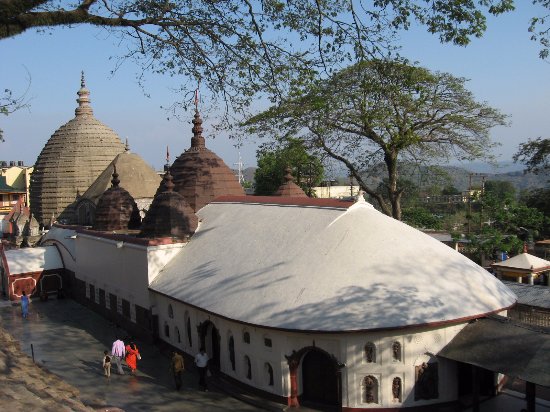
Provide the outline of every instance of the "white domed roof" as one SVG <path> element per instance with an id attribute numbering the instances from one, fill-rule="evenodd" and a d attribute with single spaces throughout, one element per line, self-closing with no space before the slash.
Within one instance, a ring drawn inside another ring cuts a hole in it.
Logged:
<path id="1" fill-rule="evenodd" d="M 357 203 L 348 208 L 326 207 L 320 199 L 294 199 L 301 206 L 291 206 L 276 198 L 269 198 L 272 204 L 247 202 L 261 202 L 269 199 L 241 197 L 207 205 L 197 213 L 202 222 L 189 244 L 171 261 L 150 286 L 154 290 L 205 310 L 237 321 L 274 328 L 331 332 L 391 328 L 459 321 L 502 310 L 514 304 L 517 298 L 507 287 L 485 270 L 451 248 L 407 225 L 382 214 L 366 203 Z"/>

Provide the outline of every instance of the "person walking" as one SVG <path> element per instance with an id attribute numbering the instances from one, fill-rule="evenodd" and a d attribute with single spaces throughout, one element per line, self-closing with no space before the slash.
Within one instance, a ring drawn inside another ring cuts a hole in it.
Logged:
<path id="1" fill-rule="evenodd" d="M 123 371 L 121 362 L 122 360 L 125 356 L 125 347 L 124 342 L 117 337 L 117 340 L 113 343 L 112 348 L 111 354 L 114 359 L 116 366 L 117 364 L 118 374 L 123 375 L 124 375 L 124 371 Z"/>
<path id="2" fill-rule="evenodd" d="M 126 349 L 126 357 L 125 359 L 127 364 L 130 368 L 131 369 L 131 373 L 135 373 L 137 368 L 137 360 L 142 358 L 134 342 L 131 342 L 130 344 L 126 346 L 125 351 Z"/>
<path id="3" fill-rule="evenodd" d="M 206 352 L 204 347 L 200 347 L 200 352 L 195 355 L 194 363 L 197 367 L 199 371 L 199 386 L 203 389 L 206 393 L 208 390 L 206 382 L 206 377 L 209 358 Z"/>
<path id="4" fill-rule="evenodd" d="M 180 390 L 182 383 L 182 376 L 184 369 L 184 359 L 177 351 L 173 351 L 173 354 L 171 360 L 170 370 L 173 374 L 174 379 L 176 388 L 176 390 Z"/>
<path id="5" fill-rule="evenodd" d="M 21 301 L 21 305 L 22 317 L 27 320 L 28 314 L 29 303 L 29 299 L 27 296 L 25 291 L 22 292 Z"/>
<path id="6" fill-rule="evenodd" d="M 104 351 L 103 363 L 104 375 L 105 377 L 110 378 L 111 361 L 111 357 L 108 355 L 108 351 Z"/>

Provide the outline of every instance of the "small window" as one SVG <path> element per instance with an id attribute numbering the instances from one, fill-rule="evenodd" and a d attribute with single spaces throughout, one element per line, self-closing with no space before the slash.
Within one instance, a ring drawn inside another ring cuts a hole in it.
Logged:
<path id="1" fill-rule="evenodd" d="M 265 337 L 264 340 L 264 345 L 269 348 L 272 348 L 272 339 L 270 338 Z"/>
<path id="2" fill-rule="evenodd" d="M 247 331 L 246 330 L 243 334 L 243 339 L 244 343 L 250 344 L 250 333 Z"/>
<path id="3" fill-rule="evenodd" d="M 177 343 L 181 343 L 181 338 L 179 329 L 176 325 L 175 330 L 175 335 L 177 339 Z"/>
<path id="4" fill-rule="evenodd" d="M 401 346 L 400 342 L 396 341 L 392 344 L 392 352 L 393 360 L 397 362 L 400 362 L 401 360 L 401 355 L 402 351 L 401 350 Z"/>
<path id="5" fill-rule="evenodd" d="M 376 347 L 373 342 L 368 342 L 365 346 L 365 358 L 367 363 L 375 363 L 376 361 Z"/>
<path id="6" fill-rule="evenodd" d="M 268 363 L 265 363 L 265 367 L 266 375 L 268 386 L 273 386 L 274 384 L 273 370 L 272 366 Z"/>
<path id="7" fill-rule="evenodd" d="M 396 402 L 402 402 L 402 387 L 401 378 L 397 377 L 395 377 L 392 382 L 392 389 L 393 401 Z"/>
<path id="8" fill-rule="evenodd" d="M 164 331 L 165 337 L 169 338 L 170 336 L 170 330 L 169 326 L 167 322 L 165 322 L 164 325 Z"/>
<path id="9" fill-rule="evenodd" d="M 363 382 L 364 388 L 364 403 L 374 404 L 378 403 L 378 381 L 374 376 L 370 375 L 365 377 Z"/>
<path id="10" fill-rule="evenodd" d="M 170 319 L 174 318 L 173 308 L 171 304 L 169 304 L 168 307 L 168 315 Z"/>
<path id="11" fill-rule="evenodd" d="M 249 357 L 245 355 L 244 359 L 244 363 L 246 374 L 246 378 L 250 380 L 252 379 L 252 373 L 251 366 L 251 362 Z"/>
<path id="12" fill-rule="evenodd" d="M 232 335 L 231 337 L 230 335 L 228 344 L 229 356 L 230 361 L 232 370 L 235 371 L 235 350 L 234 339 Z"/>

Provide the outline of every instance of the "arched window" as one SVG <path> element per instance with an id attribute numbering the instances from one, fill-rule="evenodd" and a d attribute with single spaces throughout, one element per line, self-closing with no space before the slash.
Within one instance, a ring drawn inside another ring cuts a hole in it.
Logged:
<path id="1" fill-rule="evenodd" d="M 402 353 L 401 346 L 400 342 L 396 341 L 392 343 L 392 352 L 393 360 L 397 362 L 400 362 L 402 358 Z"/>
<path id="2" fill-rule="evenodd" d="M 232 370 L 235 371 L 235 356 L 234 339 L 232 335 L 230 335 L 228 343 L 229 358 L 230 360 Z"/>
<path id="3" fill-rule="evenodd" d="M 164 331 L 165 337 L 169 338 L 170 336 L 170 330 L 169 326 L 167 322 L 164 322 Z"/>
<path id="4" fill-rule="evenodd" d="M 173 308 L 171 304 L 169 304 L 168 307 L 168 315 L 170 319 L 174 318 Z"/>
<path id="5" fill-rule="evenodd" d="M 246 374 L 246 378 L 250 380 L 252 379 L 252 375 L 251 362 L 249 357 L 245 355 L 244 358 L 244 363 Z"/>
<path id="6" fill-rule="evenodd" d="M 392 381 L 392 389 L 393 401 L 396 402 L 402 402 L 402 385 L 401 378 L 397 377 L 395 377 Z"/>
<path id="7" fill-rule="evenodd" d="M 175 330 L 175 335 L 177 339 L 177 342 L 180 343 L 181 343 L 181 337 L 180 332 L 178 327 L 176 325 Z"/>
<path id="8" fill-rule="evenodd" d="M 188 339 L 189 346 L 192 347 L 192 334 L 190 317 L 188 316 L 187 315 L 186 326 L 186 331 Z"/>
<path id="9" fill-rule="evenodd" d="M 270 348 L 272 348 L 273 344 L 272 343 L 272 339 L 268 336 L 264 336 L 264 343 L 265 347 Z"/>
<path id="10" fill-rule="evenodd" d="M 378 381 L 374 376 L 370 375 L 365 377 L 363 381 L 364 391 L 364 403 L 378 403 Z"/>
<path id="11" fill-rule="evenodd" d="M 365 354 L 366 362 L 369 363 L 375 363 L 376 361 L 376 347 L 373 342 L 368 342 L 365 346 Z"/>
<path id="12" fill-rule="evenodd" d="M 269 363 L 265 363 L 265 367 L 267 384 L 270 386 L 273 386 L 274 384 L 273 368 L 272 367 Z"/>
<path id="13" fill-rule="evenodd" d="M 243 342 L 249 344 L 250 344 L 250 333 L 248 331 L 244 331 L 243 334 Z"/>

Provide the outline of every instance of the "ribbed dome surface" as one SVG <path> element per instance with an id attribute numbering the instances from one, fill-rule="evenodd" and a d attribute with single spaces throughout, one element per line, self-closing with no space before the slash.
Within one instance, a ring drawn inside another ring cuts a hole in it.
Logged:
<path id="1" fill-rule="evenodd" d="M 286 174 L 285 175 L 285 181 L 278 189 L 275 193 L 274 196 L 291 197 L 307 197 L 303 190 L 295 183 L 294 183 L 290 168 L 288 166 L 285 170 Z"/>
<path id="2" fill-rule="evenodd" d="M 33 214 L 41 224 L 47 224 L 53 215 L 59 221 L 63 223 L 75 223 L 74 203 L 78 195 L 84 193 L 117 154 L 124 152 L 124 145 L 116 133 L 94 117 L 92 109 L 89 105 L 89 93 L 82 78 L 75 118 L 59 128 L 51 137 L 45 145 L 37 159 L 31 178 L 30 190 L 31 208 Z"/>
<path id="3" fill-rule="evenodd" d="M 175 191 L 182 195 L 190 205 L 194 211 L 197 211 L 217 197 L 224 195 L 235 195 L 240 196 L 244 195 L 244 191 L 233 171 L 226 165 L 220 157 L 205 147 L 205 141 L 202 135 L 202 121 L 198 112 L 196 111 L 193 122 L 193 136 L 190 148 L 177 158 L 170 169 L 175 187 Z"/>
<path id="4" fill-rule="evenodd" d="M 149 238 L 168 237 L 173 237 L 181 239 L 187 238 L 194 233 L 198 225 L 198 219 L 191 207 L 179 193 L 173 191 L 174 187 L 170 171 L 167 171 L 161 185 L 164 190 L 156 195 L 151 206 L 144 219 L 141 231 L 140 236 Z"/>
<path id="5" fill-rule="evenodd" d="M 139 229 L 141 221 L 138 208 L 136 202 L 127 190 L 119 186 L 120 182 L 115 168 L 112 181 L 112 187 L 106 190 L 99 199 L 95 214 L 95 220 L 93 228 L 100 231 L 110 231 L 134 229 Z"/>

